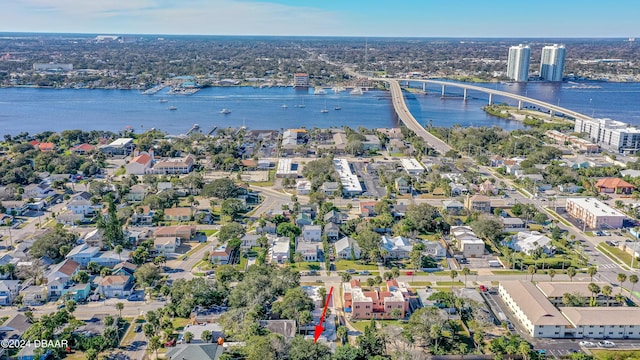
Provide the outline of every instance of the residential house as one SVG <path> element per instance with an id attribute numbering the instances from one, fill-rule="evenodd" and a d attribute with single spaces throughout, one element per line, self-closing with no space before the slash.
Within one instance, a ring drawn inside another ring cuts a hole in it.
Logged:
<path id="1" fill-rule="evenodd" d="M 66 256 L 66 259 L 70 259 L 79 264 L 83 267 L 85 267 L 94 259 L 99 256 L 100 248 L 95 246 L 90 246 L 87 244 L 80 244 L 72 249 Z"/>
<path id="2" fill-rule="evenodd" d="M 197 344 L 210 343 L 207 341 L 202 341 L 202 333 L 206 331 L 210 332 L 213 336 L 212 338 L 214 342 L 220 337 L 224 337 L 223 329 L 218 322 L 214 321 L 215 322 L 208 322 L 192 324 L 187 324 L 184 328 L 179 334 L 177 343 L 181 344 L 185 343 L 184 338 L 184 333 L 189 332 L 194 336 L 190 343 L 191 344 Z"/>
<path id="3" fill-rule="evenodd" d="M 270 258 L 272 263 L 283 264 L 289 260 L 289 254 L 290 242 L 289 238 L 285 237 L 279 237 L 273 244 L 270 253 Z"/>
<path id="4" fill-rule="evenodd" d="M 295 320 L 259 320 L 260 326 L 270 331 L 270 332 L 278 334 L 282 336 L 287 340 L 291 340 L 297 333 L 297 328 Z"/>
<path id="5" fill-rule="evenodd" d="M 190 221 L 192 212 L 192 209 L 189 207 L 177 207 L 173 208 L 169 208 L 164 210 L 164 221 L 183 222 Z"/>
<path id="6" fill-rule="evenodd" d="M 1 203 L 4 208 L 6 213 L 15 216 L 20 216 L 25 212 L 28 210 L 28 204 L 24 201 L 2 201 Z"/>
<path id="7" fill-rule="evenodd" d="M 327 238 L 329 241 L 333 241 L 338 240 L 340 232 L 339 226 L 334 223 L 330 222 L 325 225 L 324 229 L 324 233 Z"/>
<path id="8" fill-rule="evenodd" d="M 386 146 L 387 150 L 392 153 L 402 153 L 405 151 L 406 147 L 405 142 L 399 139 L 390 139 Z"/>
<path id="9" fill-rule="evenodd" d="M 104 230 L 96 228 L 83 236 L 82 237 L 79 242 L 85 244 L 86 244 L 91 247 L 95 247 L 102 248 L 104 245 L 103 240 L 104 242 Z"/>
<path id="10" fill-rule="evenodd" d="M 491 213 L 491 204 L 490 200 L 487 196 L 481 195 L 474 195 L 472 196 L 467 196 L 465 202 L 465 206 L 468 210 L 487 213 Z"/>
<path id="11" fill-rule="evenodd" d="M 112 270 L 112 275 L 123 275 L 134 276 L 134 274 L 138 266 L 128 261 L 122 261 L 114 266 Z"/>
<path id="12" fill-rule="evenodd" d="M 478 188 L 479 192 L 485 194 L 490 195 L 497 194 L 499 191 L 490 180 L 486 180 L 478 186 Z"/>
<path id="13" fill-rule="evenodd" d="M 44 286 L 38 286 L 33 285 L 22 288 L 19 292 L 19 294 L 22 298 L 22 305 L 27 306 L 37 306 L 41 305 L 46 302 L 48 297 L 47 294 L 47 288 Z"/>
<path id="14" fill-rule="evenodd" d="M 93 151 L 96 147 L 93 145 L 85 143 L 79 145 L 77 145 L 70 148 L 70 152 L 80 155 L 84 155 Z"/>
<path id="15" fill-rule="evenodd" d="M 524 253 L 531 256 L 535 251 L 540 251 L 549 255 L 553 254 L 556 251 L 552 244 L 552 240 L 549 238 L 536 231 L 521 231 L 514 235 L 508 237 L 502 241 L 503 245 L 515 251 Z"/>
<path id="16" fill-rule="evenodd" d="M 324 195 L 330 196 L 336 194 L 340 194 L 340 183 L 336 182 L 324 182 L 321 186 L 320 190 L 326 194 Z"/>
<path id="17" fill-rule="evenodd" d="M 99 147 L 100 151 L 106 154 L 111 155 L 128 155 L 135 149 L 135 145 L 132 138 L 119 138 L 106 145 L 102 145 Z"/>
<path id="18" fill-rule="evenodd" d="M 394 218 L 395 219 L 402 219 L 405 217 L 408 206 L 404 204 L 394 204 L 396 205 L 392 205 L 391 214 Z"/>
<path id="19" fill-rule="evenodd" d="M 45 198 L 55 192 L 51 189 L 49 183 L 43 181 L 38 184 L 30 184 L 24 187 L 24 191 L 21 198 L 25 200 L 31 198 L 38 199 Z"/>
<path id="20" fill-rule="evenodd" d="M 192 171 L 194 166 L 195 160 L 191 155 L 185 156 L 187 157 L 176 159 L 169 159 L 156 162 L 151 170 L 155 174 L 187 174 Z"/>
<path id="21" fill-rule="evenodd" d="M 311 191 L 311 182 L 304 180 L 298 180 L 297 184 L 296 185 L 297 194 L 302 195 L 306 195 L 310 193 Z"/>
<path id="22" fill-rule="evenodd" d="M 397 236 L 394 238 L 390 238 L 385 235 L 381 236 L 381 250 L 386 251 L 385 259 L 405 259 L 409 257 L 409 254 L 413 247 L 410 242 L 408 238 L 401 236 Z"/>
<path id="23" fill-rule="evenodd" d="M 72 277 L 80 270 L 80 264 L 70 259 L 65 259 L 65 260 L 55 265 L 49 270 L 45 276 L 47 279 L 47 288 L 49 297 L 56 298 L 63 295 L 63 288 L 70 282 Z"/>
<path id="24" fill-rule="evenodd" d="M 156 253 L 165 255 L 170 254 L 176 253 L 177 248 L 180 246 L 180 239 L 175 237 L 159 237 L 154 239 L 154 248 Z"/>
<path id="25" fill-rule="evenodd" d="M 366 151 L 376 151 L 380 150 L 380 144 L 381 146 L 380 139 L 375 135 L 364 135 L 366 140 L 362 141 L 363 150 Z"/>
<path id="26" fill-rule="evenodd" d="M 127 174 L 138 175 L 143 175 L 148 173 L 153 163 L 153 159 L 151 155 L 147 153 L 142 153 L 142 154 L 135 156 L 130 162 L 125 165 L 125 169 Z"/>
<path id="27" fill-rule="evenodd" d="M 23 335 L 32 325 L 32 324 L 26 316 L 20 313 L 18 313 L 6 319 L 0 328 L 0 340 L 4 341 L 11 340 L 16 341 L 20 339 Z M 0 349 L 0 357 L 5 358 L 3 351 L 7 349 Z"/>
<path id="28" fill-rule="evenodd" d="M 444 246 L 438 241 L 426 241 L 424 242 L 425 250 L 423 251 L 423 255 L 430 256 L 436 259 L 439 259 L 446 258 L 447 252 Z"/>
<path id="29" fill-rule="evenodd" d="M 248 250 L 253 247 L 259 246 L 258 241 L 258 239 L 263 235 L 255 234 L 245 234 L 240 238 L 241 242 L 241 246 L 240 246 L 242 250 Z"/>
<path id="30" fill-rule="evenodd" d="M 213 249 L 210 254 L 210 260 L 212 263 L 222 265 L 229 264 L 231 256 L 232 249 L 225 244 L 217 247 L 213 247 Z"/>
<path id="31" fill-rule="evenodd" d="M 346 218 L 346 215 L 336 210 L 331 210 L 324 215 L 323 219 L 325 223 L 327 223 L 342 224 Z"/>
<path id="32" fill-rule="evenodd" d="M 74 214 L 84 215 L 82 216 L 84 217 L 92 215 L 101 208 L 101 206 L 92 204 L 92 202 L 83 196 L 79 196 L 77 195 L 72 197 L 66 206 L 66 210 Z"/>
<path id="33" fill-rule="evenodd" d="M 600 193 L 617 194 L 631 194 L 635 188 L 635 186 L 621 179 L 617 178 L 603 178 L 598 180 L 595 186 Z"/>
<path id="34" fill-rule="evenodd" d="M 133 291 L 134 285 L 133 277 L 125 275 L 110 275 L 106 276 L 99 282 L 97 290 L 101 295 L 107 298 L 118 298 L 127 297 L 131 295 Z"/>
<path id="35" fill-rule="evenodd" d="M 314 241 L 318 242 L 322 240 L 322 227 L 319 225 L 305 225 L 302 230 L 302 235 L 304 240 L 307 241 Z"/>
<path id="36" fill-rule="evenodd" d="M 189 241 L 195 236 L 196 232 L 196 227 L 189 225 L 180 225 L 178 226 L 170 226 L 158 227 L 154 232 L 154 237 L 174 237 L 178 238 L 182 241 Z"/>
<path id="37" fill-rule="evenodd" d="M 359 280 L 353 280 L 343 284 L 343 297 L 344 311 L 351 314 L 352 319 L 379 319 L 404 318 L 409 312 L 409 299 L 410 293 L 404 284 L 400 284 L 394 280 L 387 283 L 387 290 L 383 291 L 376 287 L 370 291 L 366 291 L 362 288 Z M 399 310 L 399 316 L 394 313 L 395 309 Z"/>
<path id="38" fill-rule="evenodd" d="M 153 225 L 153 217 L 156 211 L 151 210 L 150 206 L 146 205 L 144 206 L 140 206 L 136 207 L 132 215 L 131 220 L 131 225 L 142 225 L 140 226 L 149 225 Z"/>
<path id="39" fill-rule="evenodd" d="M 45 152 L 54 151 L 55 149 L 55 144 L 51 142 L 40 142 L 42 143 L 38 143 L 35 147 L 41 151 L 41 152 Z"/>
<path id="40" fill-rule="evenodd" d="M 583 187 L 572 183 L 568 183 L 570 184 L 562 184 L 558 186 L 558 188 L 561 192 L 568 193 L 578 193 L 582 191 Z"/>
<path id="41" fill-rule="evenodd" d="M 397 192 L 401 194 L 406 194 L 411 192 L 411 187 L 408 181 L 402 177 L 401 177 L 394 179 L 394 185 Z"/>
<path id="42" fill-rule="evenodd" d="M 450 233 L 451 237 L 457 242 L 457 248 L 461 251 L 463 256 L 468 258 L 472 258 L 481 257 L 484 255 L 485 247 L 484 241 L 478 238 L 470 226 L 455 226 L 450 228 Z"/>
<path id="43" fill-rule="evenodd" d="M 265 226 L 258 225 L 256 228 L 256 233 L 259 234 L 276 234 L 276 227 L 275 223 L 268 221 L 266 221 L 264 225 Z"/>
<path id="44" fill-rule="evenodd" d="M 74 214 L 74 213 L 70 211 L 66 211 L 61 213 L 56 216 L 56 222 L 65 225 L 72 226 L 77 225 L 85 221 L 85 216 L 82 214 Z"/>
<path id="45" fill-rule="evenodd" d="M 302 227 L 307 226 L 312 224 L 312 220 L 310 216 L 306 213 L 300 212 L 297 216 L 295 222 L 298 227 Z"/>
<path id="46" fill-rule="evenodd" d="M 376 201 L 363 201 L 359 203 L 361 217 L 372 217 L 376 216 L 375 207 L 377 203 Z"/>
<path id="47" fill-rule="evenodd" d="M 301 254 L 304 261 L 318 261 L 319 244 L 316 242 L 298 241 L 295 252 Z"/>
<path id="48" fill-rule="evenodd" d="M 361 254 L 361 250 L 357 242 L 353 239 L 349 237 L 344 237 L 334 243 L 337 258 L 342 259 L 355 260 L 360 259 Z"/>
<path id="49" fill-rule="evenodd" d="M 138 202 L 143 201 L 146 196 L 148 193 L 150 188 L 148 185 L 142 184 L 138 184 L 131 186 L 128 193 L 126 194 L 125 198 L 129 201 L 134 202 Z"/>
<path id="50" fill-rule="evenodd" d="M 7 306 L 11 305 L 19 294 L 21 281 L 15 280 L 0 280 L 0 306 Z"/>
<path id="51" fill-rule="evenodd" d="M 97 254 L 90 261 L 98 264 L 99 266 L 111 268 L 113 267 L 122 261 L 122 259 L 128 259 L 131 251 L 123 249 L 121 253 L 117 254 L 114 250 L 102 251 Z"/>
<path id="52" fill-rule="evenodd" d="M 517 232 L 526 229 L 526 225 L 522 219 L 518 218 L 511 217 L 507 217 L 505 218 L 501 218 L 503 225 L 503 231 L 506 232 Z"/>
<path id="53" fill-rule="evenodd" d="M 174 347 L 170 347 L 165 356 L 166 359 L 173 359 L 214 360 L 220 359 L 224 351 L 222 346 L 215 343 L 192 343 L 187 344 L 179 344 Z"/>
<path id="54" fill-rule="evenodd" d="M 442 201 L 443 205 L 442 209 L 451 215 L 461 215 L 463 212 L 464 208 L 464 204 L 456 200 L 446 200 Z"/>

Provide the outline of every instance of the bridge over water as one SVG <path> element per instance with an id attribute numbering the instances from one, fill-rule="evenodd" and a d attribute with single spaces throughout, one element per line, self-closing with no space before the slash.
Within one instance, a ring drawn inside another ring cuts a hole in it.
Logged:
<path id="1" fill-rule="evenodd" d="M 433 147 L 442 154 L 451 149 L 449 145 L 445 143 L 431 134 L 423 128 L 410 112 L 405 102 L 400 82 L 404 82 L 423 83 L 423 90 L 426 90 L 426 84 L 434 84 L 442 86 L 442 96 L 444 96 L 446 87 L 454 87 L 463 89 L 463 100 L 467 99 L 469 91 L 475 91 L 488 94 L 488 100 L 489 104 L 493 104 L 493 97 L 498 96 L 513 99 L 518 101 L 518 109 L 522 109 L 524 104 L 531 104 L 548 110 L 552 113 L 561 113 L 565 115 L 580 119 L 592 120 L 592 117 L 549 103 L 524 96 L 467 84 L 435 80 L 375 78 L 371 80 L 387 82 L 389 84 L 394 108 L 400 119 L 406 126 L 424 139 L 429 145 Z"/>

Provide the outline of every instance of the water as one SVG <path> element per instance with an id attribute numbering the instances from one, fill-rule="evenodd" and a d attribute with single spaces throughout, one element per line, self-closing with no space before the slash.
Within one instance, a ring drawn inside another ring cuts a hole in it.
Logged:
<path id="1" fill-rule="evenodd" d="M 192 96 L 166 95 L 166 89 L 153 96 L 141 95 L 139 91 L 113 90 L 10 88 L 0 89 L 0 134 L 16 134 L 23 131 L 31 133 L 72 129 L 117 131 L 129 125 L 139 131 L 154 128 L 173 134 L 185 133 L 195 122 L 205 131 L 214 126 L 246 126 L 252 129 L 283 129 L 302 126 L 323 128 L 347 125 L 354 128 L 361 126 L 369 128 L 398 126 L 387 91 L 370 91 L 361 96 L 350 95 L 348 91 L 336 94 L 329 90 L 327 95 L 312 95 L 313 90 L 301 91 L 288 88 L 220 87 L 203 89 Z M 636 105 L 640 92 L 640 83 L 590 83 L 602 87 L 598 89 L 568 89 L 572 84 L 529 83 L 525 84 L 481 84 L 477 85 L 519 94 L 539 99 L 591 115 L 616 119 L 640 125 L 640 106 Z M 470 91 L 467 103 L 460 98 L 440 98 L 440 89 L 429 86 L 429 95 L 407 94 L 407 104 L 419 123 L 446 127 L 458 124 L 465 126 L 498 126 L 510 130 L 522 127 L 521 122 L 498 119 L 487 115 L 480 109 L 487 103 L 487 95 Z M 226 115 L 219 113 L 223 107 L 233 112 Z M 494 101 L 514 103 L 495 96 Z M 461 90 L 451 88 L 446 91 L 461 94 Z M 169 106 L 177 107 L 176 111 L 168 110 Z M 168 99 L 166 103 L 159 102 L 161 98 Z M 326 107 L 328 113 L 319 112 Z M 342 110 L 333 110 L 338 105 Z M 296 107 L 303 104 L 304 108 Z"/>

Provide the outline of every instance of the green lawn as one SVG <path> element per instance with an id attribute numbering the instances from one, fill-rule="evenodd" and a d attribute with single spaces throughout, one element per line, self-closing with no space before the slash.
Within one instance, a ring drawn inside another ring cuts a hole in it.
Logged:
<path id="1" fill-rule="evenodd" d="M 381 327 L 393 325 L 397 326 L 404 327 L 405 323 L 405 322 L 397 320 L 376 320 L 376 323 Z M 354 320 L 350 321 L 350 322 L 352 326 L 361 332 L 365 332 L 365 327 L 369 325 L 370 324 L 370 320 L 366 320 L 352 321 Z"/>
<path id="2" fill-rule="evenodd" d="M 198 262 L 191 268 L 193 269 L 197 268 L 200 270 L 209 270 L 213 269 L 213 264 L 207 260 L 202 260 Z"/>
<path id="3" fill-rule="evenodd" d="M 173 326 L 174 330 L 179 332 L 180 331 L 184 329 L 184 327 L 188 324 L 189 320 L 190 319 L 182 318 L 174 318 L 172 321 Z"/>
<path id="4" fill-rule="evenodd" d="M 626 265 L 631 267 L 632 255 L 616 247 L 610 246 L 604 243 L 599 243 L 598 248 L 605 251 L 605 253 L 608 253 L 616 257 Z M 634 261 L 634 268 L 640 268 L 639 261 Z"/>
<path id="5" fill-rule="evenodd" d="M 464 286 L 464 282 L 462 281 L 437 281 L 436 284 L 438 286 Z"/>
<path id="6" fill-rule="evenodd" d="M 121 346 L 127 346 L 133 342 L 133 340 L 136 336 L 135 327 L 136 327 L 138 323 L 143 323 L 145 322 L 143 318 L 139 317 L 137 318 L 136 318 L 134 322 L 132 322 L 127 331 L 120 342 Z"/>
<path id="7" fill-rule="evenodd" d="M 202 230 L 198 231 L 203 233 L 208 237 L 215 234 L 219 230 L 215 230 L 211 229 L 213 230 Z"/>
<path id="8" fill-rule="evenodd" d="M 602 360 L 625 360 L 640 359 L 640 350 L 614 350 L 594 349 L 590 349 L 591 353 L 594 355 L 595 359 Z"/>
<path id="9" fill-rule="evenodd" d="M 377 265 L 373 264 L 364 264 L 357 261 L 347 260 L 337 260 L 336 263 L 336 267 L 337 271 L 344 271 L 349 269 L 358 270 L 356 271 L 363 270 L 378 270 L 378 269 Z"/>
<path id="10" fill-rule="evenodd" d="M 291 269 L 292 268 L 300 270 L 298 271 L 318 270 L 320 270 L 321 266 L 320 262 L 301 262 L 297 263 L 294 263 L 290 264 Z"/>
<path id="11" fill-rule="evenodd" d="M 240 257 L 240 263 L 236 265 L 237 270 L 242 271 L 244 271 L 245 270 L 247 266 L 248 260 L 246 257 Z"/>
<path id="12" fill-rule="evenodd" d="M 423 287 L 430 286 L 433 284 L 429 281 L 410 281 L 409 284 L 409 286 L 416 287 Z"/>
<path id="13" fill-rule="evenodd" d="M 490 272 L 495 275 L 518 275 L 525 274 L 526 272 L 515 270 L 494 270 Z"/>

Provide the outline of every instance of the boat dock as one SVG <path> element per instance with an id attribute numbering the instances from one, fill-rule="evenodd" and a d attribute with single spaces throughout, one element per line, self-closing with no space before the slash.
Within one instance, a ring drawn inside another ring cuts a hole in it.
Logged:
<path id="1" fill-rule="evenodd" d="M 195 132 L 200 130 L 200 128 L 198 124 L 194 124 L 190 130 L 186 133 L 187 136 Z"/>
<path id="2" fill-rule="evenodd" d="M 168 86 L 169 85 L 162 84 L 160 84 L 146 90 L 141 94 L 146 95 L 153 95 Z"/>

